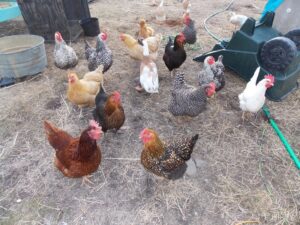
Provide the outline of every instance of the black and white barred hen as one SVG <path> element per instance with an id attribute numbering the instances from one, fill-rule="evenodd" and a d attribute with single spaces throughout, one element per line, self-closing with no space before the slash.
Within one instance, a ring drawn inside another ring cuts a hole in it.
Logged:
<path id="1" fill-rule="evenodd" d="M 209 56 L 205 58 L 203 70 L 202 70 L 198 73 L 199 85 L 205 85 L 211 83 L 209 82 L 214 82 L 216 86 L 216 91 L 218 91 L 222 89 L 225 85 L 225 67 L 222 62 L 223 58 L 223 57 L 221 54 L 216 62 L 213 56 Z"/>
<path id="2" fill-rule="evenodd" d="M 211 64 L 211 69 L 214 75 L 214 79 L 216 86 L 216 91 L 218 91 L 222 89 L 225 85 L 225 66 L 223 64 L 222 59 L 223 61 L 223 56 L 221 55 L 219 55 L 218 59 L 212 66 Z"/>
<path id="3" fill-rule="evenodd" d="M 189 15 L 187 13 L 184 18 L 184 24 L 185 24 L 184 28 L 182 32 L 184 34 L 186 43 L 190 44 L 194 44 L 197 40 L 197 33 L 195 27 L 195 21 L 191 19 Z"/>
<path id="4" fill-rule="evenodd" d="M 141 154 L 141 162 L 144 168 L 158 176 L 162 176 L 169 179 L 177 179 L 183 176 L 187 167 L 186 161 L 190 159 L 195 145 L 198 139 L 199 135 L 197 134 L 192 137 L 176 139 L 172 141 L 166 142 L 161 141 L 158 135 L 155 131 L 151 129 L 145 128 L 140 134 L 140 138 L 143 142 L 144 146 L 143 150 Z"/>
<path id="5" fill-rule="evenodd" d="M 168 109 L 174 116 L 188 116 L 195 117 L 200 113 L 205 110 L 207 102 L 207 97 L 211 97 L 215 92 L 215 84 L 212 82 L 206 85 L 201 86 L 197 88 L 193 86 L 185 84 L 184 75 L 183 73 L 177 73 L 174 82 L 173 88 L 171 94 L 171 99 L 169 104 Z"/>
<path id="6" fill-rule="evenodd" d="M 85 54 L 86 58 L 88 61 L 88 68 L 91 72 L 92 71 L 98 68 L 99 64 L 104 66 L 103 73 L 107 71 L 111 66 L 113 62 L 113 59 L 112 52 L 108 47 L 106 44 L 107 37 L 107 33 L 100 33 L 97 37 L 96 48 L 91 47 L 89 43 L 85 40 Z"/>
<path id="7" fill-rule="evenodd" d="M 76 66 L 78 62 L 78 58 L 73 48 L 67 45 L 65 41 L 64 41 L 60 32 L 55 32 L 55 39 L 54 58 L 55 64 L 58 68 L 63 69 L 68 69 L 68 68 Z"/>

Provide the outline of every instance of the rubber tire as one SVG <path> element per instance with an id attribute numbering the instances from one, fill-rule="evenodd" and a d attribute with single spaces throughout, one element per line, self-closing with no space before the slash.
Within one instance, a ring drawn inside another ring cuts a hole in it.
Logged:
<path id="1" fill-rule="evenodd" d="M 272 71 L 284 71 L 290 64 L 296 56 L 297 54 L 297 48 L 294 42 L 288 38 L 284 37 L 276 37 L 266 42 L 263 46 L 260 54 L 261 60 L 265 68 L 266 69 Z"/>
<path id="2" fill-rule="evenodd" d="M 296 44 L 298 52 L 299 50 L 300 52 L 300 29 L 297 29 L 290 31 L 286 34 L 284 36 L 290 39 Z"/>

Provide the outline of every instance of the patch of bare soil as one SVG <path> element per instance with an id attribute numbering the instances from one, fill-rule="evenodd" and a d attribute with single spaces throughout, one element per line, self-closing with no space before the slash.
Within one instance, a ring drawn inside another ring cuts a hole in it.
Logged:
<path id="1" fill-rule="evenodd" d="M 79 118 L 79 109 L 66 100 L 67 72 L 55 67 L 53 61 L 53 44 L 46 44 L 48 66 L 44 72 L 37 77 L 7 88 L 0 89 L 0 223 L 4 225 L 31 224 L 73 224 L 138 225 L 144 224 L 193 225 L 226 225 L 257 224 L 280 225 L 299 225 L 300 183 L 299 174 L 281 143 L 268 123 L 260 116 L 242 122 L 237 96 L 245 88 L 245 83 L 232 72 L 226 71 L 226 86 L 216 97 L 210 100 L 206 111 L 195 118 L 187 120 L 177 119 L 170 115 L 167 109 L 173 79 L 161 59 L 157 62 L 160 78 L 160 93 L 151 95 L 136 92 L 134 88 L 134 80 L 139 74 L 139 64 L 128 57 L 119 39 L 119 33 L 124 32 L 134 35 L 137 31 L 139 18 L 145 18 L 156 31 L 162 33 L 165 38 L 160 50 L 160 57 L 162 57 L 167 36 L 174 35 L 181 30 L 180 26 L 168 26 L 155 23 L 153 16 L 154 7 L 150 6 L 151 0 L 135 1 L 116 0 L 108 1 L 99 0 L 90 4 L 91 14 L 99 18 L 101 28 L 108 31 L 109 38 L 108 43 L 114 54 L 114 64 L 105 76 L 105 85 L 108 92 L 120 90 L 126 114 L 125 130 L 116 134 L 109 132 L 99 141 L 103 155 L 103 159 L 98 170 L 91 179 L 95 184 L 91 187 L 81 186 L 82 179 L 72 179 L 64 177 L 53 165 L 54 150 L 50 146 L 45 138 L 43 127 L 43 120 L 47 119 L 74 135 L 79 135 L 92 117 L 92 108 L 83 110 L 83 118 Z M 163 139 L 198 133 L 200 137 L 192 156 L 197 165 L 197 173 L 192 177 L 185 175 L 181 180 L 169 181 L 155 176 L 145 171 L 139 161 L 142 145 L 138 138 L 139 132 L 145 127 L 154 128 Z M 212 48 L 216 42 L 204 31 L 203 21 L 208 15 L 227 5 L 229 1 L 215 0 L 191 0 L 193 6 L 191 14 L 196 21 L 198 33 L 198 51 L 188 50 L 188 58 L 180 69 L 185 72 L 188 84 L 196 83 L 196 73 L 203 66 L 194 62 L 192 58 Z M 300 91 L 292 94 L 281 103 L 266 102 L 290 143 L 299 155 L 300 143 L 300 109 L 299 105 Z M 262 0 L 247 1 L 241 0 L 233 4 L 235 12 L 258 18 L 266 1 Z M 211 19 L 209 29 L 220 37 L 230 37 L 234 28 L 228 21 L 228 12 Z M 74 70 L 81 76 L 88 71 L 87 63 L 84 57 L 84 36 L 75 43 L 71 43 L 78 54 L 80 61 Z M 182 8 L 178 0 L 166 0 L 166 7 L 168 18 L 175 19 L 182 16 Z M 24 25 L 8 22 L 4 28 L 0 25 L 0 36 L 25 32 Z M 90 42 L 95 43 L 94 38 L 87 38 Z"/>

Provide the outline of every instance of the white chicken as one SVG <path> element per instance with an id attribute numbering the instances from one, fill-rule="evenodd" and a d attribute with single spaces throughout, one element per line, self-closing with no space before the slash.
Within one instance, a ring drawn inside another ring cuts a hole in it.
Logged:
<path id="1" fill-rule="evenodd" d="M 161 1 L 158 7 L 156 8 L 155 13 L 155 17 L 157 21 L 162 22 L 166 20 L 166 14 L 163 4 L 164 4 L 164 0 L 161 0 Z"/>
<path id="2" fill-rule="evenodd" d="M 54 56 L 55 64 L 58 68 L 63 69 L 65 69 L 76 66 L 78 62 L 78 58 L 73 48 L 67 45 L 63 39 L 61 33 L 59 32 L 55 32 L 55 41 Z"/>
<path id="3" fill-rule="evenodd" d="M 153 6 L 157 6 L 160 2 L 159 0 L 152 0 L 152 3 L 149 5 Z"/>
<path id="4" fill-rule="evenodd" d="M 257 113 L 263 106 L 265 102 L 265 94 L 267 89 L 272 87 L 274 84 L 275 80 L 274 76 L 270 74 L 266 75 L 265 76 L 263 80 L 262 80 L 257 83 L 257 79 L 260 72 L 260 67 L 258 67 L 250 80 L 247 84 L 245 90 L 238 96 L 239 100 L 240 106 L 243 112 L 243 120 L 244 118 L 244 113 L 246 112 Z"/>
<path id="5" fill-rule="evenodd" d="M 230 24 L 231 22 L 234 26 L 235 24 L 235 30 L 237 26 L 240 27 L 245 23 L 248 18 L 247 16 L 243 15 L 237 14 L 234 12 L 230 12 L 230 20 L 229 18 Z"/>
<path id="6" fill-rule="evenodd" d="M 182 5 L 185 12 L 190 6 L 191 5 L 189 0 L 183 0 Z"/>
<path id="7" fill-rule="evenodd" d="M 143 53 L 144 57 L 141 63 L 140 70 L 140 83 L 142 87 L 146 92 L 151 93 L 158 93 L 159 84 L 157 67 L 153 60 L 151 60 L 149 52 L 148 44 L 146 40 L 143 40 Z"/>

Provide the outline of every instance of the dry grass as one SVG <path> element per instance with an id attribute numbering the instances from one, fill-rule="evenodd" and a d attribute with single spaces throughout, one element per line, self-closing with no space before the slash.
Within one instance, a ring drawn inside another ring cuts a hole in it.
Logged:
<path id="1" fill-rule="evenodd" d="M 273 225 L 299 225 L 300 183 L 299 173 L 294 166 L 284 148 L 270 126 L 260 117 L 242 123 L 237 97 L 246 84 L 230 71 L 226 71 L 227 81 L 226 87 L 210 102 L 207 110 L 196 118 L 183 122 L 172 117 L 167 110 L 172 80 L 162 61 L 157 62 L 160 73 L 160 91 L 158 95 L 138 94 L 133 88 L 133 80 L 139 73 L 139 65 L 128 57 L 118 41 L 119 32 L 135 34 L 139 17 L 145 17 L 154 28 L 165 35 L 174 34 L 182 28 L 178 27 L 172 28 L 161 26 L 153 22 L 152 7 L 145 1 L 120 1 L 114 0 L 109 4 L 99 0 L 91 5 L 91 14 L 99 17 L 102 29 L 109 31 L 109 44 L 114 54 L 114 65 L 107 74 L 105 83 L 107 91 L 120 90 L 127 117 L 125 124 L 126 129 L 120 134 L 107 133 L 99 143 L 103 154 L 103 159 L 99 170 L 91 177 L 95 185 L 91 187 L 81 186 L 81 179 L 66 179 L 53 165 L 53 150 L 45 139 L 42 124 L 43 119 L 47 119 L 74 135 L 78 135 L 87 125 L 92 109 L 84 109 L 83 118 L 79 118 L 79 110 L 66 100 L 66 72 L 58 69 L 54 66 L 52 57 L 53 45 L 46 45 L 49 66 L 44 73 L 34 79 L 9 88 L 0 89 L 0 96 L 2 100 L 0 107 L 0 223 L 4 225 L 13 224 L 113 224 L 139 225 L 143 224 L 224 225 L 264 224 Z M 182 180 L 170 181 L 153 176 L 143 169 L 139 161 L 142 145 L 137 138 L 140 131 L 146 126 L 154 128 L 166 139 L 176 135 L 190 135 L 199 132 L 200 138 L 192 156 L 197 162 L 197 174 L 192 177 L 185 176 Z M 181 69 L 186 73 L 187 82 L 191 83 L 196 81 L 196 72 L 199 67 L 191 58 L 210 49 L 216 43 L 204 31 L 202 21 L 208 15 L 227 4 L 220 0 L 212 1 L 204 0 L 192 2 L 193 6 L 192 15 L 197 21 L 200 51 L 188 51 L 189 57 Z M 273 115 L 299 156 L 300 142 L 300 113 L 299 100 L 300 94 L 298 90 L 281 103 L 267 102 Z M 266 1 L 259 0 L 251 1 L 242 0 L 232 6 L 235 11 L 257 18 Z M 233 27 L 228 23 L 226 13 L 212 19 L 210 27 L 220 37 L 230 37 Z M 76 43 L 71 44 L 80 55 L 80 64 L 74 69 L 81 75 L 87 71 L 87 64 L 84 58 L 83 37 Z M 173 19 L 181 15 L 181 5 L 176 1 L 166 0 L 169 18 Z"/>

